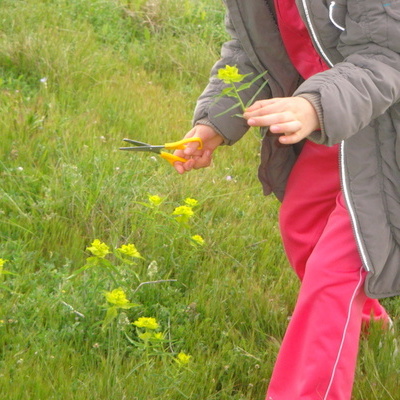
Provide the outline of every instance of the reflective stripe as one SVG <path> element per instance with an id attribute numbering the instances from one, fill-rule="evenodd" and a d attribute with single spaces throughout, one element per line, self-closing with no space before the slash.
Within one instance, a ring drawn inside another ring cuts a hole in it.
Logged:
<path id="1" fill-rule="evenodd" d="M 349 190 L 346 178 L 345 170 L 344 165 L 344 153 L 345 141 L 342 141 L 340 147 L 340 158 L 339 163 L 342 189 L 346 203 L 350 216 L 354 232 L 356 241 L 364 267 L 368 272 L 371 271 L 366 253 L 361 241 L 361 236 L 360 229 L 357 223 L 354 210 L 351 204 L 350 199 Z"/>
<path id="2" fill-rule="evenodd" d="M 345 31 L 345 28 L 339 25 L 334 19 L 333 14 L 333 10 L 336 4 L 335 1 L 333 1 L 330 3 L 329 10 L 329 18 L 333 25 L 342 31 Z"/>
<path id="3" fill-rule="evenodd" d="M 336 360 L 335 361 L 334 367 L 333 367 L 331 376 L 325 395 L 322 400 L 327 400 L 328 398 L 329 392 L 332 386 L 335 375 L 338 365 L 342 352 L 344 344 L 351 315 L 351 311 L 354 300 L 356 295 L 362 284 L 363 280 L 363 269 L 361 266 L 360 271 L 360 276 L 359 281 L 354 291 L 350 301 L 346 322 L 345 324 L 341 341 Z"/>
<path id="4" fill-rule="evenodd" d="M 324 58 L 327 63 L 332 67 L 334 65 L 329 59 L 318 40 L 316 33 L 313 26 L 311 22 L 311 20 L 306 2 L 306 0 L 302 0 L 303 8 L 306 16 L 307 22 L 307 24 L 310 30 L 313 39 L 320 53 Z"/>

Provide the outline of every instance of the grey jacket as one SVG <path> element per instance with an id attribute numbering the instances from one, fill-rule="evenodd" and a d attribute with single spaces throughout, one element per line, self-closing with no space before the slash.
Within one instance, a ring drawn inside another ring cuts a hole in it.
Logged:
<path id="1" fill-rule="evenodd" d="M 340 142 L 340 169 L 342 186 L 364 268 L 368 271 L 365 287 L 366 292 L 370 297 L 381 298 L 400 294 L 400 0 L 296 0 L 300 12 L 308 28 L 316 49 L 331 68 L 304 81 L 300 77 L 288 58 L 277 28 L 273 0 L 226 0 L 227 11 L 226 26 L 232 38 L 222 47 L 222 58 L 214 65 L 209 84 L 198 100 L 194 121 L 211 125 L 224 136 L 226 144 L 233 144 L 244 135 L 249 127 L 243 119 L 226 115 L 214 117 L 233 104 L 233 98 L 224 98 L 216 103 L 214 97 L 225 85 L 214 77 L 218 69 L 227 65 L 237 65 L 241 73 L 258 74 L 267 70 L 268 84 L 258 98 L 265 98 L 297 95 L 307 97 L 316 108 L 322 129 L 310 135 L 311 140 L 329 146 Z M 283 199 L 286 180 L 302 146 L 281 146 L 276 138 L 266 132 L 263 138 L 259 174 L 266 195 L 274 191 L 279 199 Z M 258 88 L 253 85 L 246 95 L 249 100 Z"/>

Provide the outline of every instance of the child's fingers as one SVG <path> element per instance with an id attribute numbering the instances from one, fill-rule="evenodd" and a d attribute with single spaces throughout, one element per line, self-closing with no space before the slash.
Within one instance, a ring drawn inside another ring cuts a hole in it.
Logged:
<path id="1" fill-rule="evenodd" d="M 178 161 L 173 164 L 173 166 L 178 173 L 181 174 L 191 169 L 192 168 L 191 165 L 193 162 L 188 156 L 184 154 L 184 150 L 176 150 L 175 152 L 174 150 L 174 155 L 188 160 L 186 163 Z M 189 165 L 188 163 L 189 161 Z"/>
<path id="2" fill-rule="evenodd" d="M 275 125 L 286 124 L 297 121 L 297 120 L 291 112 L 282 112 L 284 113 L 266 114 L 260 114 L 260 116 L 253 116 L 249 118 L 247 122 L 251 126 L 270 126 Z"/>
<path id="3" fill-rule="evenodd" d="M 290 144 L 294 144 L 299 142 L 303 139 L 297 134 L 292 134 L 288 135 L 284 135 L 278 138 L 280 143 L 289 145 Z"/>
<path id="4" fill-rule="evenodd" d="M 175 162 L 173 166 L 178 173 L 182 174 L 190 171 L 193 169 L 198 169 L 207 167 L 211 164 L 212 158 L 212 154 L 211 150 L 206 150 L 198 155 L 190 156 L 193 158 L 189 158 L 185 163 L 181 162 Z M 186 157 L 183 158 L 187 158 L 187 154 Z"/>
<path id="5" fill-rule="evenodd" d="M 266 100 L 261 100 L 257 101 L 246 109 L 245 112 L 245 114 L 249 112 L 253 112 L 261 109 L 265 107 L 272 106 L 275 102 L 276 104 L 277 99 L 270 99 Z"/>
<path id="6" fill-rule="evenodd" d="M 272 133 L 281 134 L 292 134 L 297 132 L 302 128 L 302 124 L 298 121 L 292 121 L 288 122 L 279 124 L 274 124 L 269 127 L 269 129 Z"/>
<path id="7" fill-rule="evenodd" d="M 189 142 L 186 146 L 186 147 L 183 151 L 184 156 L 183 157 L 186 155 L 186 156 L 190 156 L 194 154 L 200 145 L 200 143 L 198 142 Z"/>
<path id="8" fill-rule="evenodd" d="M 299 131 L 290 134 L 286 134 L 279 137 L 279 141 L 283 144 L 294 144 L 299 142 L 304 139 L 308 136 L 308 133 L 307 132 L 303 130 L 299 130 Z"/>
<path id="9" fill-rule="evenodd" d="M 178 161 L 173 164 L 173 166 L 175 169 L 179 174 L 183 174 L 192 170 L 194 166 L 195 161 L 194 159 L 190 159 L 185 163 Z"/>
<path id="10" fill-rule="evenodd" d="M 212 158 L 212 151 L 208 149 L 207 149 L 201 155 L 193 157 L 194 162 L 193 167 L 194 169 L 198 169 L 207 167 L 211 164 Z"/>
<path id="11" fill-rule="evenodd" d="M 185 171 L 184 166 L 183 168 L 183 163 L 181 162 L 176 162 L 172 165 L 179 174 L 183 174 Z"/>

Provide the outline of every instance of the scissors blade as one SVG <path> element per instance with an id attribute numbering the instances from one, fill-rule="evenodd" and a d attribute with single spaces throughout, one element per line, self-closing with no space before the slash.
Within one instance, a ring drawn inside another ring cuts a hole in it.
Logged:
<path id="1" fill-rule="evenodd" d="M 121 150 L 132 151 L 138 151 L 151 152 L 160 153 L 161 149 L 165 147 L 163 146 L 154 146 L 147 143 L 134 140 L 125 138 L 122 140 L 124 141 L 132 144 L 136 146 L 134 147 L 122 147 L 118 148 Z"/>
<path id="2" fill-rule="evenodd" d="M 138 146 L 136 147 L 121 147 L 118 149 L 123 150 L 132 151 L 151 152 L 160 153 L 161 149 L 153 146 Z"/>
<path id="3" fill-rule="evenodd" d="M 143 142 L 132 140 L 133 139 L 124 138 L 123 141 L 133 144 L 137 146 L 151 146 L 150 144 Z"/>

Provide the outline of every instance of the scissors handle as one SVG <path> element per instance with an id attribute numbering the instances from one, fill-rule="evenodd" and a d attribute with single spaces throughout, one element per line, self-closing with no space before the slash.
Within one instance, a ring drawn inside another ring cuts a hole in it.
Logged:
<path id="1" fill-rule="evenodd" d="M 167 161 L 172 165 L 176 162 L 178 161 L 181 162 L 185 162 L 188 160 L 183 158 L 167 152 L 161 151 L 160 154 L 161 157 Z"/>
<path id="2" fill-rule="evenodd" d="M 199 144 L 198 149 L 202 149 L 203 145 L 201 138 L 197 137 L 192 137 L 194 138 L 188 138 L 175 142 L 167 143 L 163 146 L 167 149 L 174 150 L 181 150 L 185 149 L 188 143 L 193 142 L 198 142 Z"/>

